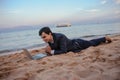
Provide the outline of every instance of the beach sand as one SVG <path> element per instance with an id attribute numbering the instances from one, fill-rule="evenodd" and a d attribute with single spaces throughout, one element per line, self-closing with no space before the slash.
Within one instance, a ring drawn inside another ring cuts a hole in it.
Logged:
<path id="1" fill-rule="evenodd" d="M 30 60 L 24 53 L 24 52 L 17 53 L 8 55 L 0 56 L 0 80 L 120 80 L 120 35 L 115 35 L 117 36 L 112 36 L 112 38 L 113 42 L 108 44 L 102 44 L 98 46 L 94 47 L 90 47 L 77 53 L 69 52 L 66 54 L 57 55 L 51 56 L 46 57 L 39 60 Z M 44 48 L 37 50 L 31 50 L 32 54 L 37 54 L 37 52 L 44 52 Z"/>

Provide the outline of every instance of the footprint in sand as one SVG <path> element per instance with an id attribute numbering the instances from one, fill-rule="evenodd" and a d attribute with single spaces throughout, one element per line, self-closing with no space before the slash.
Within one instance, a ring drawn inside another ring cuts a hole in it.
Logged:
<path id="1" fill-rule="evenodd" d="M 13 80 L 29 80 L 25 77 L 21 78 L 17 78 Z"/>
<path id="2" fill-rule="evenodd" d="M 76 75 L 78 75 L 82 78 L 85 78 L 96 75 L 97 74 L 99 73 L 95 71 L 85 70 L 80 72 Z"/>
<path id="3" fill-rule="evenodd" d="M 44 61 L 40 63 L 44 65 L 48 63 Z"/>
<path id="4" fill-rule="evenodd" d="M 46 69 L 41 69 L 37 70 L 37 73 L 39 73 L 45 70 Z"/>

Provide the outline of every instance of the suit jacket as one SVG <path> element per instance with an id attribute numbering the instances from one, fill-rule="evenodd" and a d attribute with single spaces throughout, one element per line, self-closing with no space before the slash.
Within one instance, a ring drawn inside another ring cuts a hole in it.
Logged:
<path id="1" fill-rule="evenodd" d="M 54 43 L 49 43 L 51 42 L 48 43 L 52 50 L 54 50 L 54 54 L 58 54 L 65 53 L 69 51 L 77 52 L 80 51 L 80 46 L 76 41 L 75 39 L 73 40 L 68 39 L 64 34 L 58 33 L 54 33 L 52 34 L 53 36 Z"/>

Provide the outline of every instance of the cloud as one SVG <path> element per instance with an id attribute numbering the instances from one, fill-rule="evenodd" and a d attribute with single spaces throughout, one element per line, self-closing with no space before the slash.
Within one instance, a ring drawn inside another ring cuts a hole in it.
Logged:
<path id="1" fill-rule="evenodd" d="M 115 0 L 117 4 L 120 4 L 120 0 Z"/>
<path id="2" fill-rule="evenodd" d="M 10 11 L 7 13 L 17 14 L 15 13 L 20 13 L 20 11 L 16 10 L 14 11 Z"/>
<path id="3" fill-rule="evenodd" d="M 16 14 L 24 12 L 21 10 L 10 10 L 12 11 L 8 11 L 8 13 L 12 14 Z"/>
<path id="4" fill-rule="evenodd" d="M 106 4 L 107 2 L 108 1 L 105 0 L 101 1 L 101 4 Z"/>
<path id="5" fill-rule="evenodd" d="M 108 0 L 103 0 L 101 1 L 101 4 L 103 4 L 103 5 L 106 4 L 108 2 Z M 120 0 L 113 0 L 116 4 L 120 4 Z M 111 1 L 109 0 L 109 1 Z"/>
<path id="6" fill-rule="evenodd" d="M 0 15 L 4 15 L 13 14 L 20 14 L 24 12 L 21 10 L 2 10 L 0 13 Z"/>
<path id="7" fill-rule="evenodd" d="M 79 8 L 75 9 L 79 11 L 81 11 L 85 9 Z"/>
<path id="8" fill-rule="evenodd" d="M 101 10 L 97 9 L 93 9 L 89 10 L 85 10 L 88 12 L 95 13 L 95 12 L 99 12 Z"/>
<path id="9" fill-rule="evenodd" d="M 98 9 L 88 9 L 90 10 L 79 9 L 79 12 L 84 13 L 84 12 L 91 13 L 95 13 L 101 11 Z"/>
<path id="10" fill-rule="evenodd" d="M 82 9 L 72 15 L 70 17 L 69 15 L 67 19 L 66 17 L 66 21 L 72 22 L 70 23 L 73 24 L 82 24 L 97 23 L 109 23 L 116 22 L 120 21 L 120 11 L 118 10 L 114 10 L 114 11 L 110 9 L 111 10 L 104 10 L 98 9 L 94 9 L 86 10 Z"/>
<path id="11" fill-rule="evenodd" d="M 118 10 L 116 11 L 115 12 L 116 15 L 120 15 L 120 11 Z"/>

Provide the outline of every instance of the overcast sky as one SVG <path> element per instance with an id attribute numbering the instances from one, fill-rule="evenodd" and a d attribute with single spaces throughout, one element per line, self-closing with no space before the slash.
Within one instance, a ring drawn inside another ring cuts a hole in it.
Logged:
<path id="1" fill-rule="evenodd" d="M 47 25 L 51 24 L 52 25 L 62 23 L 80 24 L 85 23 L 83 24 L 98 22 L 98 23 L 105 22 L 120 22 L 120 0 L 0 0 L 0 28 L 3 28 L 21 26 L 32 25 L 30 26 L 37 25 Z"/>

